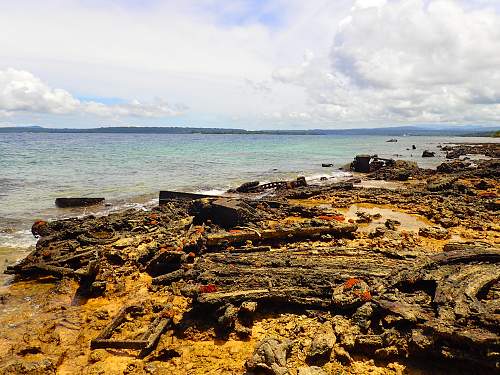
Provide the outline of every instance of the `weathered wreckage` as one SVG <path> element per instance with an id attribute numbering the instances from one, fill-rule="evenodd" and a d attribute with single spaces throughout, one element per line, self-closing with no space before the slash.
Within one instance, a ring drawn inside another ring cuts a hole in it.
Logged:
<path id="1" fill-rule="evenodd" d="M 219 341 L 233 337 L 249 340 L 255 321 L 283 313 L 316 318 L 322 324 L 311 344 L 294 343 L 293 336 L 300 342 L 301 330 L 293 331 L 292 341 L 270 336 L 260 341 L 244 366 L 249 373 L 288 374 L 290 351 L 305 350 L 307 368 L 319 368 L 333 359 L 347 366 L 359 355 L 383 361 L 421 359 L 458 365 L 473 372 L 491 373 L 498 371 L 500 360 L 500 252 L 497 241 L 458 241 L 449 238 L 454 227 L 490 234 L 498 230 L 498 206 L 495 178 L 484 178 L 486 167 L 490 176 L 498 176 L 499 165 L 487 160 L 473 168 L 467 164 L 450 167 L 451 172 L 412 170 L 430 178 L 419 185 L 394 191 L 357 187 L 348 182 L 306 186 L 302 184 L 265 186 L 275 192 L 264 197 L 254 193 L 259 183 L 252 182 L 237 190 L 239 197 L 214 197 L 168 194 L 160 198 L 161 205 L 146 212 L 132 210 L 101 217 L 88 217 L 35 223 L 31 231 L 39 237 L 35 250 L 18 264 L 8 267 L 7 272 L 21 278 L 71 278 L 80 283 L 76 298 L 84 299 L 112 296 L 127 277 L 140 278 L 147 275 L 149 300 L 131 301 L 112 316 L 106 316 L 106 325 L 85 344 L 92 349 L 130 350 L 140 358 L 171 358 L 177 355 L 166 340 L 159 352 L 156 347 L 163 337 L 180 337 L 192 329 L 213 329 Z M 341 209 L 356 203 L 390 205 L 427 217 L 431 224 L 412 233 L 400 229 L 401 223 L 391 218 L 378 227 L 373 222 L 382 215 L 357 211 L 355 219 L 349 219 Z M 156 302 L 165 296 L 179 296 L 190 301 L 181 318 L 177 320 L 171 302 Z M 398 162 L 377 169 L 397 176 Z"/>

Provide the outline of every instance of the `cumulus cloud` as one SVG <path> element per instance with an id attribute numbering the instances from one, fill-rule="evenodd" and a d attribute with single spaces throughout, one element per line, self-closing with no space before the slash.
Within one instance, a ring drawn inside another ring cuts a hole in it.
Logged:
<path id="1" fill-rule="evenodd" d="M 152 103 L 142 103 L 136 100 L 123 104 L 108 105 L 93 101 L 80 101 L 64 89 L 52 88 L 30 72 L 9 68 L 0 71 L 0 116 L 10 116 L 18 112 L 28 112 L 54 114 L 87 114 L 105 117 L 166 117 L 179 115 L 184 108 L 180 106 L 174 107 L 159 98 Z"/>
<path id="2" fill-rule="evenodd" d="M 483 7 L 466 8 L 457 1 L 438 0 L 434 1 L 412 0 L 391 1 L 363 0 L 356 3 L 349 14 L 339 24 L 328 58 L 323 60 L 306 58 L 302 65 L 278 70 L 273 74 L 276 81 L 296 84 L 306 89 L 317 117 L 326 120 L 362 121 L 462 122 L 477 121 L 491 122 L 500 120 L 500 15 L 493 8 Z"/>
<path id="3" fill-rule="evenodd" d="M 113 105 L 78 99 L 74 93 L 85 93 L 94 97 L 148 98 L 152 97 L 171 98 L 189 105 L 191 120 L 212 126 L 232 126 L 227 119 L 239 119 L 246 126 L 274 127 L 280 118 L 283 125 L 339 127 L 370 123 L 382 125 L 398 122 L 495 122 L 500 118 L 500 8 L 499 0 L 284 0 L 253 1 L 237 0 L 136 1 L 17 0 L 0 2 L 0 23 L 6 32 L 0 33 L 1 69 L 9 65 L 19 70 L 0 77 L 0 116 L 10 116 L 13 122 L 31 121 L 27 113 L 48 113 L 46 124 L 61 114 L 86 114 L 83 126 L 93 126 L 100 123 L 102 117 L 133 117 L 148 118 L 143 123 L 160 124 L 159 117 L 177 115 L 185 110 L 160 100 L 147 103 L 140 101 Z M 43 77 L 51 86 L 35 77 Z M 69 121 L 82 118 L 67 116 Z"/>

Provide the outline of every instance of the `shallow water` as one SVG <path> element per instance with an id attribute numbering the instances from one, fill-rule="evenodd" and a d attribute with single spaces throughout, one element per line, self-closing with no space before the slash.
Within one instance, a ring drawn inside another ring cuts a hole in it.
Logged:
<path id="1" fill-rule="evenodd" d="M 365 153 L 417 161 L 423 167 L 433 167 L 440 163 L 443 155 L 436 146 L 447 142 L 486 141 L 484 138 L 416 137 L 399 137 L 397 142 L 388 144 L 386 136 L 294 136 L 278 135 L 124 134 L 0 134 L 0 246 L 26 247 L 35 243 L 29 231 L 32 222 L 37 219 L 48 219 L 103 212 L 124 208 L 147 206 L 156 202 L 158 190 L 177 190 L 191 192 L 221 193 L 246 181 L 255 180 L 266 182 L 306 176 L 309 181 L 319 180 L 321 176 L 332 177 L 346 175 L 337 168 L 350 162 L 356 154 Z M 94 207 L 81 210 L 58 209 L 53 206 L 55 198 L 65 196 L 104 196 L 111 207 Z M 422 149 L 436 150 L 438 158 L 421 158 Z M 321 163 L 334 163 L 334 168 L 322 168 Z M 418 150 L 410 150 L 414 143 Z"/>

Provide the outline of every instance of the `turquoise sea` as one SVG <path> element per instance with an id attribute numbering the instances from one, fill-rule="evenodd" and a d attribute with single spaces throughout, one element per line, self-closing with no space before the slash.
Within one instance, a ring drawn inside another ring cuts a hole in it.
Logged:
<path id="1" fill-rule="evenodd" d="M 35 219 L 48 219 L 90 213 L 97 208 L 78 211 L 55 209 L 54 198 L 73 196 L 104 196 L 110 205 L 104 209 L 110 210 L 143 205 L 154 201 L 160 189 L 193 192 L 222 192 L 249 180 L 272 181 L 306 176 L 311 181 L 322 176 L 333 177 L 346 176 L 337 169 L 351 161 L 356 154 L 367 153 L 381 156 L 414 160 L 422 166 L 432 167 L 442 162 L 442 153 L 438 158 L 421 159 L 422 149 L 438 151 L 437 145 L 448 142 L 485 141 L 484 139 L 441 137 L 397 137 L 398 142 L 390 143 L 386 142 L 389 137 L 320 135 L 316 136 L 284 135 L 122 134 L 36 134 L 28 133 L 0 134 L 0 246 L 26 246 L 35 243 L 28 230 Z M 334 168 L 322 168 L 321 163 L 334 163 Z M 417 150 L 410 150 L 413 144 L 417 146 Z"/>

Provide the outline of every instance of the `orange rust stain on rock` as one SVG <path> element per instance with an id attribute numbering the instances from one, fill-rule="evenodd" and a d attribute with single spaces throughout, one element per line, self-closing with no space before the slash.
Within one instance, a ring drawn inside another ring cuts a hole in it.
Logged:
<path id="1" fill-rule="evenodd" d="M 199 288 L 199 292 L 202 293 L 212 293 L 217 291 L 217 287 L 213 284 L 209 284 L 207 285 L 200 285 Z"/>
<path id="2" fill-rule="evenodd" d="M 350 289 L 355 285 L 360 283 L 360 280 L 355 278 L 351 278 L 347 280 L 346 281 L 344 284 L 344 288 L 346 289 Z"/>

